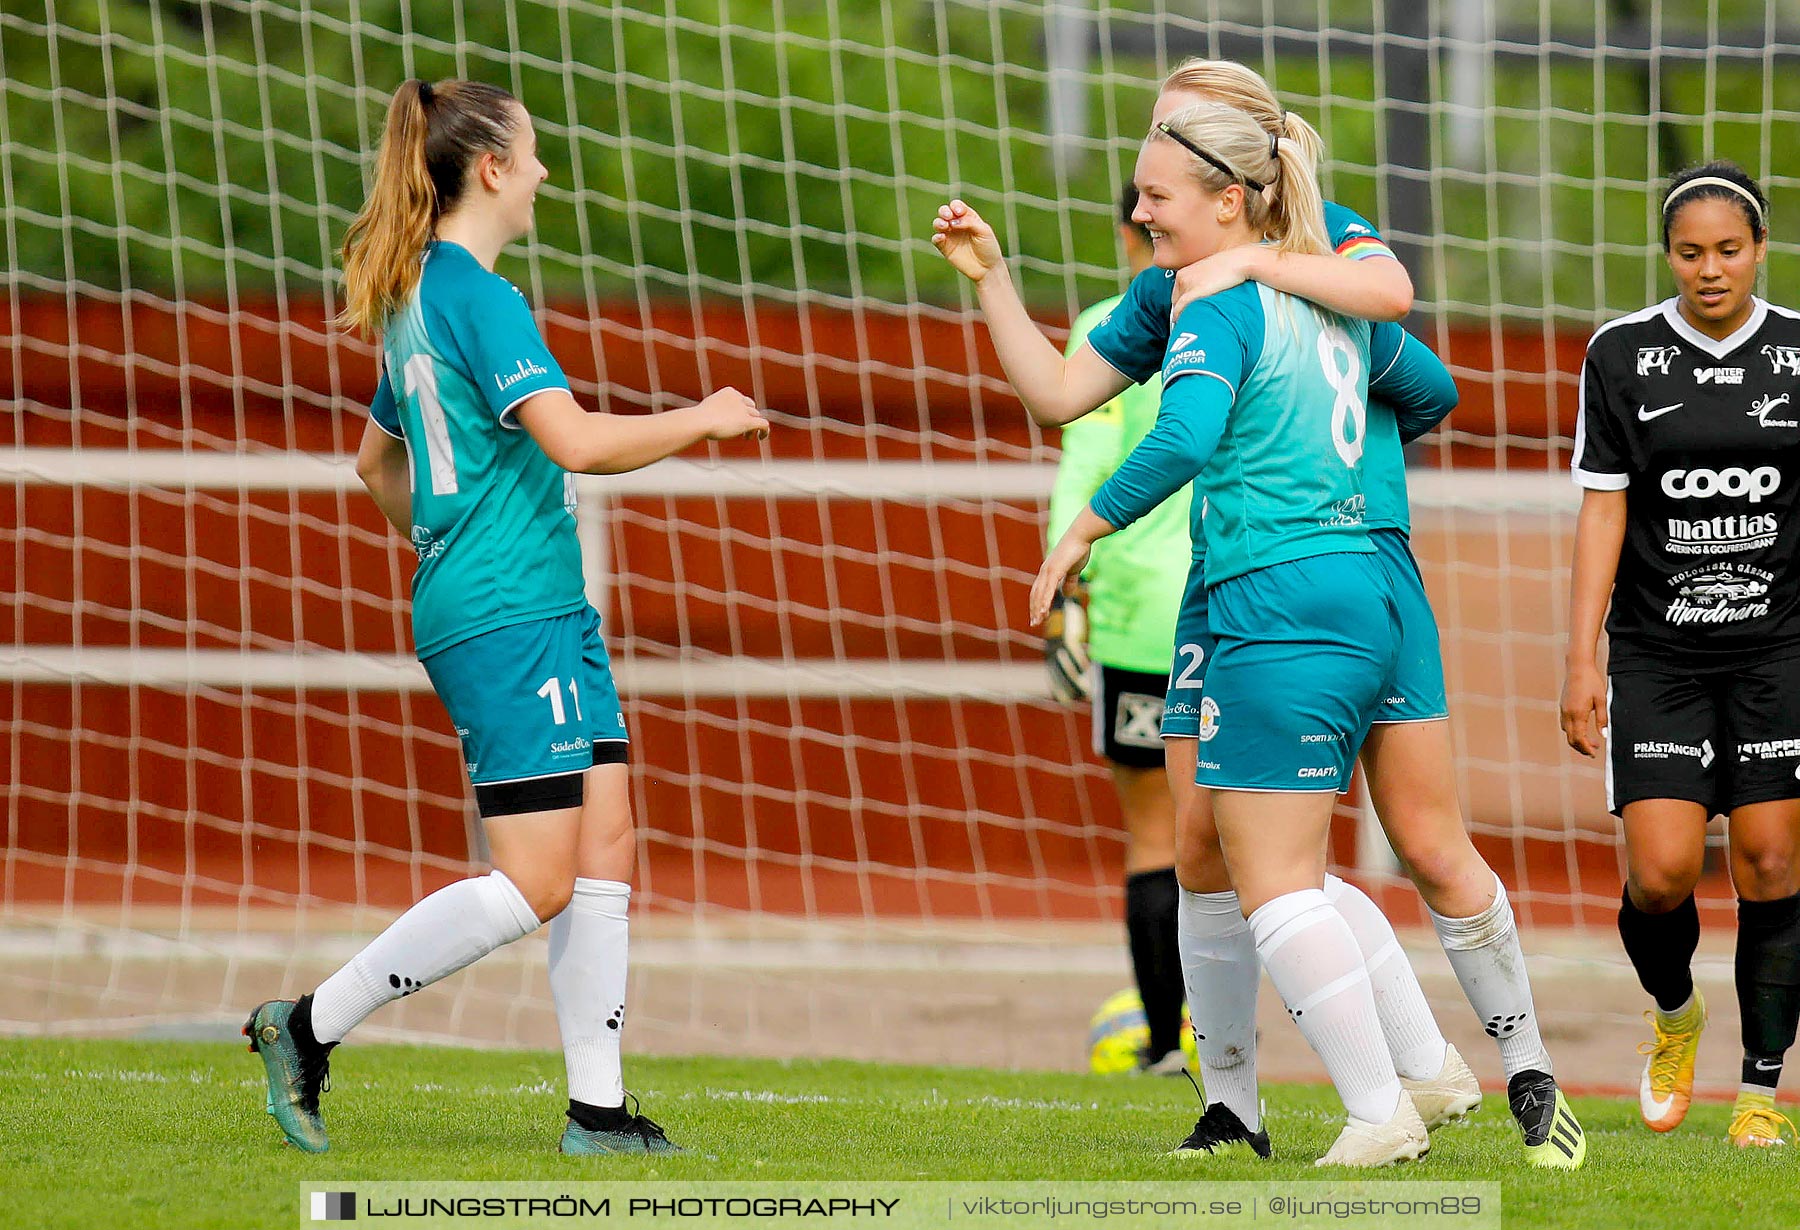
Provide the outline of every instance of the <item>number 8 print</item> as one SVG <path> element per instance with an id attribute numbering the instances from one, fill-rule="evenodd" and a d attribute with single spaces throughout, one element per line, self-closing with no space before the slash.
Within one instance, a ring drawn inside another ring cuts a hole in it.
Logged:
<path id="1" fill-rule="evenodd" d="M 1345 465 L 1354 468 L 1363 454 L 1366 423 L 1366 408 L 1358 388 L 1362 373 L 1361 356 L 1342 327 L 1335 325 L 1328 325 L 1321 330 L 1317 344 L 1321 365 L 1327 381 L 1337 395 L 1333 407 L 1333 442 Z M 1341 368 L 1336 360 L 1340 354 L 1345 362 Z"/>

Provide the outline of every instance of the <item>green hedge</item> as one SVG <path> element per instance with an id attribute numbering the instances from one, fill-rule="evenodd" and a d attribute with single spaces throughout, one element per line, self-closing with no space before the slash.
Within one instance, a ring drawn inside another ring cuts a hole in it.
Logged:
<path id="1" fill-rule="evenodd" d="M 661 295 L 804 292 L 852 299 L 958 301 L 958 282 L 925 242 L 933 209 L 950 191 L 966 197 L 996 220 L 1034 298 L 1064 305 L 1116 288 L 1109 211 L 1151 101 L 1156 65 L 1115 60 L 1090 90 L 1095 140 L 1075 171 L 1059 177 L 1046 140 L 1041 20 L 1024 8 L 915 2 L 676 0 L 672 21 L 659 1 L 558 7 L 527 3 L 448 6 L 362 0 L 353 25 L 325 3 L 306 12 L 245 4 L 62 0 L 56 29 L 0 15 L 7 259 L 26 287 L 59 290 L 67 283 L 194 295 L 317 293 L 360 197 L 386 94 L 406 75 L 472 75 L 514 87 L 536 116 L 551 182 L 541 195 L 530 263 L 508 270 L 540 292 Z M 1568 61 L 1543 71 L 1510 60 L 1500 74 L 1491 148 L 1496 175 L 1447 170 L 1438 178 L 1438 277 L 1421 277 L 1421 292 L 1458 312 L 1535 316 L 1547 305 L 1571 319 L 1638 305 L 1662 285 L 1650 248 L 1654 142 L 1628 74 Z M 1277 87 L 1320 124 L 1331 150 L 1327 190 L 1380 220 L 1374 70 L 1367 59 L 1306 57 L 1273 64 Z M 1665 110 L 1715 119 L 1682 125 L 1694 153 L 1718 151 L 1763 171 L 1763 82 L 1756 66 L 1722 59 L 1711 89 L 1700 65 L 1675 65 L 1664 73 Z M 1779 73 L 1771 90 L 1777 110 L 1800 111 L 1800 81 Z M 1800 196 L 1786 180 L 1771 185 L 1778 219 Z M 1777 297 L 1796 260 L 1784 248 L 1771 263 Z M 404 14 L 440 21 L 406 29 Z M 1449 139 L 1439 116 L 1439 157 Z"/>

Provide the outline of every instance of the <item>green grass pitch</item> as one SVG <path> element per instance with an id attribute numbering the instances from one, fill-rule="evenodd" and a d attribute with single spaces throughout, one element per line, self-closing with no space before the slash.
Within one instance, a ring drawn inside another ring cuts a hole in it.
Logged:
<path id="1" fill-rule="evenodd" d="M 1159 1156 L 1185 1134 L 1198 1111 L 1186 1081 L 823 1062 L 632 1058 L 627 1071 L 648 1112 L 694 1154 L 670 1158 L 568 1159 L 554 1153 L 565 1101 L 559 1054 L 352 1045 L 339 1052 L 325 1104 L 333 1151 L 313 1157 L 285 1147 L 263 1108 L 261 1064 L 239 1045 L 60 1040 L 0 1040 L 0 1181 L 10 1224 L 51 1227 L 294 1226 L 296 1184 L 306 1181 L 405 1179 L 517 1180 L 616 1179 L 1315 1179 L 1331 1177 L 1309 1165 L 1333 1139 L 1340 1113 L 1329 1088 L 1278 1084 L 1266 1088 L 1276 1160 L 1198 1163 Z M 1501 1182 L 1506 1227 L 1629 1227 L 1633 1230 L 1800 1225 L 1800 1175 L 1794 1150 L 1739 1152 L 1725 1142 L 1726 1106 L 1700 1104 L 1680 1131 L 1661 1138 L 1642 1128 L 1629 1101 L 1577 1100 L 1590 1140 L 1589 1165 L 1576 1175 L 1526 1170 L 1503 1098 L 1491 1093 L 1473 1120 L 1436 1133 L 1430 1158 L 1382 1177 Z"/>

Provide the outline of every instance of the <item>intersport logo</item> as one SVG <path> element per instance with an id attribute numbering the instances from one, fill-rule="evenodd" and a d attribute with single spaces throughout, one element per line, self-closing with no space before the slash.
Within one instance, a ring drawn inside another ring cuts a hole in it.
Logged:
<path id="1" fill-rule="evenodd" d="M 1747 369 L 1741 368 L 1712 367 L 1696 370 L 1697 383 L 1703 385 L 1710 383 L 1721 385 L 1742 385 Z"/>
<path id="2" fill-rule="evenodd" d="M 1662 476 L 1661 485 L 1663 493 L 1674 499 L 1705 498 L 1720 495 L 1731 497 L 1746 497 L 1754 505 L 1778 489 L 1781 483 L 1781 473 L 1773 466 L 1761 466 L 1751 471 L 1736 466 L 1718 471 L 1703 468 L 1669 470 Z"/>

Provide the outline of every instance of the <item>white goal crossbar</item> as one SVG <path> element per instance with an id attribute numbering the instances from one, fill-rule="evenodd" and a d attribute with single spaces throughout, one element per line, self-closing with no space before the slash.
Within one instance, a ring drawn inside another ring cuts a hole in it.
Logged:
<path id="1" fill-rule="evenodd" d="M 1056 467 L 1050 462 L 828 462 L 777 460 L 707 464 L 671 458 L 625 475 L 581 477 L 582 535 L 593 596 L 604 582 L 604 508 L 611 499 L 653 497 L 891 500 L 906 503 L 1042 502 L 1048 495 Z M 614 663 L 620 686 L 627 694 L 696 697 L 791 697 L 923 696 L 1004 702 L 1045 698 L 1045 674 L 1039 662 L 850 661 L 691 654 L 678 660 L 625 655 Z M 15 645 L 0 648 L 0 678 L 15 683 L 100 683 L 168 689 L 305 689 L 390 692 L 430 690 L 424 671 L 411 656 L 318 651 L 298 652 Z M 18 447 L 0 452 L 0 474 L 18 489 L 39 486 L 137 491 L 337 492 L 359 488 L 352 458 L 345 455 Z M 1414 471 L 1409 482 L 1415 510 L 1557 518 L 1573 511 L 1579 494 L 1561 474 Z"/>

